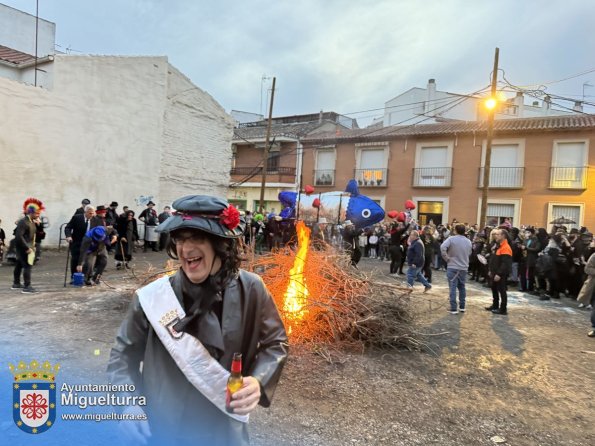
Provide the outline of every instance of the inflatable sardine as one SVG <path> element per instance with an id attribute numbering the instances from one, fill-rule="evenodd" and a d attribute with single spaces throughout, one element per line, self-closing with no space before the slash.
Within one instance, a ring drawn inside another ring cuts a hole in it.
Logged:
<path id="1" fill-rule="evenodd" d="M 357 229 L 370 226 L 383 220 L 385 215 L 384 210 L 374 201 L 368 197 L 360 194 L 356 181 L 352 179 L 348 183 L 345 192 L 338 191 L 308 194 L 286 191 L 280 192 L 278 198 L 285 208 L 280 214 L 283 218 L 297 218 L 306 222 L 314 223 L 324 217 L 329 224 L 341 224 L 347 220 L 351 221 Z"/>

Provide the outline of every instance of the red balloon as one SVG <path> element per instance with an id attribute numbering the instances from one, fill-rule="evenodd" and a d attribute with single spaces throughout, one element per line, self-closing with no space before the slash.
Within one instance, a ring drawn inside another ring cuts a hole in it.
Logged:
<path id="1" fill-rule="evenodd" d="M 320 198 L 317 198 L 313 200 L 312 206 L 316 208 L 319 208 L 321 204 L 320 200 L 318 199 Z"/>
<path id="2" fill-rule="evenodd" d="M 307 196 L 308 195 L 312 194 L 315 190 L 314 187 L 310 185 L 306 185 L 304 189 L 304 190 Z"/>
<path id="3" fill-rule="evenodd" d="M 399 213 L 397 211 L 393 210 L 387 213 L 388 217 L 393 219 L 397 218 Z"/>
<path id="4" fill-rule="evenodd" d="M 408 210 L 412 210 L 416 208 L 416 206 L 412 200 L 406 200 L 405 203 L 405 208 Z"/>
<path id="5" fill-rule="evenodd" d="M 398 221 L 401 222 L 405 222 L 407 217 L 406 213 L 404 212 L 399 212 L 397 218 Z"/>

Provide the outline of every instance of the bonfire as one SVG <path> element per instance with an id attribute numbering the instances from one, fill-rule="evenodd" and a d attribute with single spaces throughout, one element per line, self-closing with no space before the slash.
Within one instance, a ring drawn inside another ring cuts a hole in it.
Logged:
<path id="1" fill-rule="evenodd" d="M 261 275 L 273 297 L 282 317 L 292 344 L 308 344 L 318 346 L 354 347 L 361 349 L 368 347 L 417 349 L 422 344 L 413 337 L 413 314 L 409 306 L 409 289 L 400 285 L 377 281 L 350 265 L 349 256 L 329 246 L 314 250 L 309 242 L 310 230 L 301 222 L 297 222 L 296 229 L 298 239 L 297 249 L 288 247 L 260 256 L 252 256 L 246 268 Z"/>

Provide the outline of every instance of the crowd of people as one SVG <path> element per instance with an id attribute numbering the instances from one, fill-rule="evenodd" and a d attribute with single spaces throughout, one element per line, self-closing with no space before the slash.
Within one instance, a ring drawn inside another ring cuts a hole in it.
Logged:
<path id="1" fill-rule="evenodd" d="M 83 275 L 81 283 L 90 286 L 99 284 L 108 261 L 108 254 L 114 255 L 116 269 L 128 268 L 140 237 L 135 212 L 126 206 L 119 213 L 117 201 L 112 201 L 109 206 L 103 205 L 93 206 L 89 199 L 83 199 L 80 207 L 75 210 L 71 218 L 64 228 L 64 236 L 69 245 L 70 285 L 75 284 L 76 273 Z M 45 222 L 41 214 L 44 209 L 42 201 L 31 198 L 25 201 L 23 209 L 23 217 L 16 221 L 13 233 L 14 237 L 7 246 L 5 232 L 0 228 L 0 262 L 5 258 L 16 265 L 12 289 L 19 290 L 24 293 L 36 293 L 36 289 L 31 286 L 31 268 L 41 257 L 41 242 L 45 237 Z M 167 205 L 159 215 L 156 211 L 154 203 L 150 200 L 138 218 L 145 226 L 143 248 L 145 252 L 149 249 L 163 251 L 169 242 L 168 234 L 156 234 L 155 227 L 172 216 L 171 208 Z"/>
<path id="2" fill-rule="evenodd" d="M 593 234 L 585 227 L 570 229 L 563 225 L 553 225 L 549 233 L 544 227 L 537 228 L 523 225 L 515 227 L 506 219 L 501 224 L 482 228 L 453 220 L 452 224 L 420 226 L 414 221 L 384 223 L 350 233 L 348 224 L 342 231 L 345 248 L 350 254 L 355 266 L 362 257 L 390 261 L 389 274 L 396 278 L 404 275 L 404 265 L 408 265 L 406 276 L 408 286 L 413 286 L 413 278 L 423 284 L 425 292 L 431 289 L 432 271 L 445 270 L 450 288 L 450 313 L 465 312 L 465 293 L 464 284 L 467 279 L 475 281 L 492 290 L 493 302 L 486 310 L 503 315 L 507 314 L 507 290 L 511 288 L 533 295 L 540 300 L 559 299 L 563 296 L 579 301 L 579 308 L 593 309 L 593 291 L 595 287 L 595 245 Z M 461 296 L 458 309 L 454 298 L 456 288 Z M 592 311 L 592 325 L 595 330 L 595 311 Z M 456 255 L 449 255 L 448 250 L 457 250 Z M 453 241 L 463 237 L 467 242 Z M 595 337 L 595 332 L 591 329 L 589 336 Z"/>
<path id="3" fill-rule="evenodd" d="M 311 225 L 312 247 L 317 250 L 328 244 L 344 250 L 351 256 L 352 265 L 356 267 L 361 258 L 390 262 L 389 273 L 393 278 L 404 277 L 411 288 L 417 280 L 424 285 L 424 292 L 431 289 L 433 271 L 445 270 L 451 289 L 451 313 L 465 311 L 465 295 L 463 279 L 477 282 L 492 289 L 494 303 L 486 309 L 498 314 L 507 314 L 507 290 L 511 288 L 534 295 L 541 300 L 559 299 L 563 296 L 580 301 L 578 307 L 592 309 L 594 280 L 589 280 L 594 265 L 589 266 L 589 260 L 595 249 L 592 233 L 585 227 L 568 229 L 565 225 L 554 225 L 551 230 L 529 226 L 514 227 L 506 218 L 501 224 L 482 228 L 453 220 L 451 224 L 430 224 L 422 226 L 410 218 L 380 223 L 368 228 L 358 229 L 348 220 L 339 225 L 328 223 L 324 217 L 317 222 Z M 107 206 L 92 206 L 86 198 L 65 227 L 65 238 L 69 242 L 71 285 L 77 273 L 83 273 L 85 285 L 99 284 L 110 253 L 114 253 L 116 269 L 128 267 L 139 240 L 138 224 L 134 211 L 125 206 L 120 213 L 116 201 Z M 246 222 L 243 238 L 246 245 L 252 245 L 257 255 L 296 243 L 295 221 L 283 219 L 280 215 L 246 211 L 243 215 Z M 25 218 L 17 222 L 11 247 L 16 264 L 13 288 L 28 292 L 35 292 L 30 283 L 30 267 L 28 257 L 38 261 L 40 242 L 45 235 L 39 213 L 25 213 Z M 158 233 L 156 229 L 173 215 L 168 205 L 158 214 L 151 200 L 137 218 L 145 225 L 143 249 L 157 251 L 165 249 L 169 242 L 167 233 Z M 0 248 L 5 246 L 5 234 L 0 228 Z M 457 289 L 462 297 L 458 308 L 454 296 Z M 444 247 L 456 250 L 458 254 L 449 256 Z M 30 244 L 36 253 L 34 257 L 26 252 Z M 17 274 L 25 273 L 23 285 Z M 27 238 L 36 242 L 27 244 Z M 469 244 L 461 241 L 462 236 Z"/>

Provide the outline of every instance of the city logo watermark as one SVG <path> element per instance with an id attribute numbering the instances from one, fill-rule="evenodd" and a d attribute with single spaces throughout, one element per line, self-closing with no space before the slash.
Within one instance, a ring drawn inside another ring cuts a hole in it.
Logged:
<path id="1" fill-rule="evenodd" d="M 47 361 L 40 365 L 38 361 L 34 360 L 27 364 L 21 360 L 16 367 L 9 363 L 9 368 L 14 377 L 13 388 L 13 419 L 18 428 L 25 432 L 32 434 L 43 433 L 53 426 L 56 416 L 56 390 L 55 377 L 60 369 L 59 363 L 53 366 Z"/>

